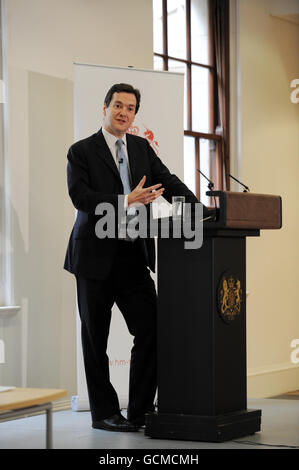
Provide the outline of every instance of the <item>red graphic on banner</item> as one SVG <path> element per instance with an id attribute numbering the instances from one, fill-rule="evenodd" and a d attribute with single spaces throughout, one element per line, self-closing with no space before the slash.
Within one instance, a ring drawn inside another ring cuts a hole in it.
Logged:
<path id="1" fill-rule="evenodd" d="M 145 131 L 143 132 L 143 136 L 147 139 L 150 145 L 151 145 L 157 155 L 159 152 L 159 143 L 157 139 L 155 139 L 155 136 L 153 131 L 145 126 Z M 127 132 L 133 135 L 139 135 L 141 134 L 140 129 L 138 126 L 131 126 L 128 130 Z"/>
<path id="2" fill-rule="evenodd" d="M 159 144 L 157 140 L 155 140 L 154 132 L 151 130 L 147 128 L 145 132 L 144 131 L 144 136 L 146 137 L 150 144 L 153 148 L 158 155 L 159 148 Z"/>
<path id="3" fill-rule="evenodd" d="M 154 135 L 153 131 L 152 131 L 149 129 L 147 129 L 144 133 L 144 135 L 148 140 L 151 144 L 152 143 L 154 139 Z"/>

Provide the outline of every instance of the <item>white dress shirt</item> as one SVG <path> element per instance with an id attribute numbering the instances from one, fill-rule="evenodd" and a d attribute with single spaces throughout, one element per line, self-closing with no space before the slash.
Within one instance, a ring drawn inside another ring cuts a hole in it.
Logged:
<path id="1" fill-rule="evenodd" d="M 117 167 L 119 170 L 119 164 L 117 158 L 116 141 L 120 139 L 119 138 L 115 136 L 102 127 L 102 132 L 105 140 L 113 157 Z M 128 160 L 127 144 L 126 133 L 122 138 L 122 140 L 124 144 L 123 148 L 125 155 L 126 156 L 129 170 L 130 172 L 129 158 Z M 124 202 L 124 208 L 127 209 L 128 207 L 128 195 L 125 195 Z"/>

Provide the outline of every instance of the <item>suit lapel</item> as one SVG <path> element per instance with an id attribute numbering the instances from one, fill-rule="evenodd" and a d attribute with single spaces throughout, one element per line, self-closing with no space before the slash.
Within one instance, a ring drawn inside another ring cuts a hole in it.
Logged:
<path id="1" fill-rule="evenodd" d="M 132 184 L 132 189 L 136 187 L 139 182 L 140 178 L 139 178 L 138 163 L 138 149 L 134 140 L 134 137 L 129 134 L 126 135 L 127 139 L 127 148 L 130 167 L 131 176 Z"/>
<path id="2" fill-rule="evenodd" d="M 127 140 L 127 148 L 130 168 L 131 178 L 131 186 L 132 190 L 136 187 L 140 180 L 142 176 L 140 176 L 140 170 L 138 164 L 139 161 L 138 156 L 138 149 L 134 140 L 134 137 L 129 134 L 126 134 Z M 118 180 L 122 183 L 119 172 L 113 157 L 106 142 L 101 129 L 95 134 L 97 147 L 98 152 L 97 153 L 99 157 L 104 161 L 111 170 Z"/>
<path id="3" fill-rule="evenodd" d="M 97 132 L 96 137 L 96 142 L 98 151 L 98 155 L 107 165 L 112 171 L 118 180 L 121 182 L 120 174 L 113 157 L 106 142 L 102 132 L 101 129 Z"/>

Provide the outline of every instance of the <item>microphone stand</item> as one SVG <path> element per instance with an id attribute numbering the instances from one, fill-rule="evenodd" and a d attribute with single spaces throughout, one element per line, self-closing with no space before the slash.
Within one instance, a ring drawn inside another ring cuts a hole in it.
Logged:
<path id="1" fill-rule="evenodd" d="M 209 189 L 212 194 L 214 200 L 215 212 L 213 219 L 213 221 L 216 221 L 217 213 L 216 215 L 217 207 L 216 200 L 214 192 L 214 184 L 205 174 L 200 171 L 202 170 L 197 169 L 198 172 L 208 181 L 208 185 L 207 185 Z"/>
<path id="2" fill-rule="evenodd" d="M 228 176 L 234 180 L 245 188 L 243 191 L 245 193 L 250 192 L 250 191 L 249 187 L 243 184 L 243 183 L 233 176 L 231 174 L 227 173 L 227 177 Z"/>

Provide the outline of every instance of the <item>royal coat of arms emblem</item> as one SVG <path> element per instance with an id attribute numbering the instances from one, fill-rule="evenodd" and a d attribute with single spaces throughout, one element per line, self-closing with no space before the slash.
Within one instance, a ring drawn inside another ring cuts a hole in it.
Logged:
<path id="1" fill-rule="evenodd" d="M 224 273 L 221 278 L 218 289 L 218 310 L 222 319 L 228 323 L 236 319 L 237 316 L 240 315 L 241 311 L 242 296 L 243 292 L 240 280 L 235 276 L 230 273 Z"/>

